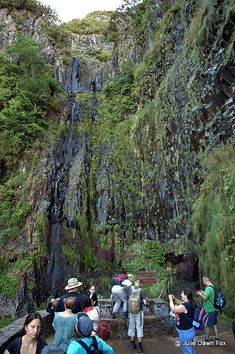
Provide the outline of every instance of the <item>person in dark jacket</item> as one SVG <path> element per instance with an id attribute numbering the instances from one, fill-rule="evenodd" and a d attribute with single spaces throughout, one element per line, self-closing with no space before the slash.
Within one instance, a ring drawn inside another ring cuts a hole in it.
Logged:
<path id="1" fill-rule="evenodd" d="M 181 291 L 181 300 L 178 299 L 172 294 L 169 295 L 169 305 L 172 312 L 176 314 L 176 329 L 179 335 L 179 338 L 181 345 L 182 352 L 185 354 L 195 354 L 195 346 L 189 344 L 193 342 L 195 335 L 195 330 L 193 326 L 193 320 L 195 305 L 192 297 L 192 293 L 185 290 Z"/>
<path id="2" fill-rule="evenodd" d="M 4 352 L 4 354 L 22 354 L 20 353 L 29 354 L 41 354 L 42 348 L 48 344 L 44 340 L 40 338 L 40 334 L 42 325 L 42 319 L 40 313 L 34 312 L 29 314 L 26 318 L 23 329 L 21 331 L 21 335 L 13 340 L 7 347 Z"/>
<path id="3" fill-rule="evenodd" d="M 60 312 L 65 311 L 64 300 L 64 299 L 73 297 L 76 298 L 76 303 L 75 301 L 74 307 L 72 311 L 75 314 L 79 313 L 77 312 L 82 312 L 81 300 L 81 296 L 79 292 L 79 289 L 82 284 L 82 282 L 80 282 L 76 279 L 78 278 L 72 278 L 68 280 L 68 283 L 65 289 L 68 292 L 62 296 L 57 303 L 55 307 L 55 312 Z"/>
<path id="4" fill-rule="evenodd" d="M 98 305 L 98 298 L 96 293 L 96 289 L 95 285 L 91 285 L 89 289 L 89 296 L 92 301 L 92 304 L 94 307 Z"/>

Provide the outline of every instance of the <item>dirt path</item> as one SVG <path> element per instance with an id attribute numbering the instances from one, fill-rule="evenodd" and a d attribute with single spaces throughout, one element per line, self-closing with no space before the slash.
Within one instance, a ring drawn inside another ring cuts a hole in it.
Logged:
<path id="1" fill-rule="evenodd" d="M 143 344 L 144 352 L 146 354 L 178 354 L 182 353 L 180 348 L 177 348 L 178 338 L 169 337 L 165 337 L 161 337 L 149 338 L 144 338 Z M 196 338 L 199 339 L 198 345 L 195 346 L 197 354 L 209 354 L 213 353 L 218 354 L 235 354 L 235 342 L 231 334 L 226 332 L 221 334 L 221 345 L 217 346 L 208 345 L 206 346 L 202 345 L 202 340 L 200 340 L 200 336 Z M 108 342 L 113 348 L 116 354 L 133 354 L 139 351 L 136 350 L 132 350 L 128 348 L 129 343 L 125 340 L 121 341 L 122 340 L 109 340 Z M 222 345 L 224 341 L 226 345 Z"/>
<path id="2" fill-rule="evenodd" d="M 180 348 L 178 346 L 178 338 L 167 336 L 160 336 L 158 337 L 144 338 L 143 342 L 144 354 L 178 354 L 182 353 Z M 210 345 L 202 345 L 202 336 L 197 336 L 196 339 L 200 342 L 195 346 L 197 354 L 213 354 L 211 353 L 220 354 L 235 354 L 235 341 L 233 337 L 232 333 L 226 332 L 222 332 L 220 335 L 221 345 L 216 346 Z M 129 349 L 129 344 L 128 340 L 111 339 L 107 341 L 113 348 L 116 354 L 133 354 L 138 352 L 137 350 L 133 350 Z M 49 343 L 53 343 L 53 335 L 45 340 Z"/>

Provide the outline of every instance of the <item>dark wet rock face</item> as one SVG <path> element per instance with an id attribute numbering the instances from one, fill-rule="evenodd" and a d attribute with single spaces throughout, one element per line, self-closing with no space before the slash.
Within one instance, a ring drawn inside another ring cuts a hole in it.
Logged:
<path id="1" fill-rule="evenodd" d="M 63 293 L 68 278 L 76 276 L 84 283 L 84 288 L 91 282 L 100 283 L 99 292 L 105 296 L 109 295 L 110 279 L 114 270 L 121 267 L 123 261 L 128 254 L 129 245 L 138 240 L 161 241 L 166 247 L 166 260 L 176 266 L 186 279 L 193 280 L 197 277 L 197 261 L 191 248 L 194 237 L 190 222 L 193 201 L 197 195 L 203 178 L 201 159 L 205 151 L 212 151 L 235 135 L 235 68 L 232 38 L 234 29 L 234 12 L 226 9 L 223 1 L 205 2 L 198 11 L 197 1 L 171 2 L 165 18 L 154 8 L 156 23 L 148 33 L 130 18 L 120 21 L 120 36 L 114 43 L 108 42 L 101 36 L 71 34 L 69 44 L 74 52 L 82 55 L 69 58 L 71 63 L 64 64 L 62 51 L 52 44 L 40 29 L 40 19 L 33 21 L 28 18 L 22 33 L 31 34 L 43 45 L 45 58 L 54 66 L 55 75 L 60 83 L 64 94 L 61 104 L 63 108 L 55 119 L 58 124 L 56 133 L 45 137 L 45 147 L 39 150 L 28 193 L 32 210 L 26 221 L 16 242 L 7 248 L 10 267 L 23 255 L 33 255 L 19 277 L 19 287 L 10 305 L 6 296 L 0 296 L 0 304 L 6 313 L 18 316 L 32 308 L 34 303 L 38 305 L 50 295 L 58 296 Z M 0 44 L 3 48 L 14 39 L 19 28 L 6 10 L 0 10 L 0 18 L 6 26 L 5 32 L 0 25 Z M 111 51 L 110 60 L 104 61 L 97 59 L 94 53 L 106 51 Z M 165 305 L 155 304 L 153 309 L 158 316 L 166 316 Z M 106 81 L 113 79 L 117 72 L 119 79 L 104 89 Z M 133 72 L 127 70 L 124 64 L 131 60 Z M 92 49 L 92 53 L 87 54 L 87 49 Z"/>

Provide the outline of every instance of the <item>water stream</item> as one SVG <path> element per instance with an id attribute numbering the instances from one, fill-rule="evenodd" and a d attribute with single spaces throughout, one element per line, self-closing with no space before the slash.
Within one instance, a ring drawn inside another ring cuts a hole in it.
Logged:
<path id="1" fill-rule="evenodd" d="M 76 144 L 77 138 L 74 133 L 74 123 L 76 119 L 76 114 L 79 109 L 79 104 L 72 97 L 69 103 L 70 107 L 67 121 L 68 123 L 68 128 L 66 133 L 61 137 L 54 159 L 55 170 L 52 179 L 52 199 L 50 211 L 50 220 L 51 222 L 49 238 L 50 255 L 47 270 L 47 275 L 50 285 L 50 292 L 55 296 L 60 295 L 63 285 L 63 278 L 65 262 L 61 251 L 62 241 L 61 237 L 62 235 L 62 222 L 63 206 L 67 182 L 67 176 L 76 152 Z M 70 85 L 71 91 L 70 91 L 74 96 L 79 88 L 79 84 L 78 80 L 79 76 L 79 58 L 73 58 L 72 65 Z"/>

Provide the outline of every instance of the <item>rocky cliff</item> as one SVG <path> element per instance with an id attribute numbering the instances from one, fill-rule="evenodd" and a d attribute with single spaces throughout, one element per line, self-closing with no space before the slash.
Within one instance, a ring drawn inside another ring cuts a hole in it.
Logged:
<path id="1" fill-rule="evenodd" d="M 191 222 L 193 202 L 200 192 L 200 186 L 204 180 L 206 168 L 202 161 L 204 157 L 232 138 L 235 128 L 234 93 L 235 75 L 234 52 L 234 5 L 232 1 L 199 1 L 188 0 L 170 1 L 164 4 L 146 0 L 142 4 L 116 16 L 107 36 L 111 41 L 105 40 L 103 36 L 92 34 L 82 35 L 66 32 L 59 39 L 46 31 L 42 18 L 33 19 L 33 13 L 18 11 L 17 16 L 25 20 L 20 24 L 8 9 L 1 9 L 0 18 L 7 31 L 1 27 L 0 42 L 2 47 L 13 41 L 18 31 L 31 36 L 42 45 L 44 55 L 48 63 L 53 65 L 55 74 L 64 92 L 57 112 L 48 118 L 54 121 L 55 127 L 46 133 L 39 147 L 33 147 L 31 161 L 24 154 L 17 167 L 18 182 L 12 183 L 11 188 L 19 188 L 16 198 L 26 198 L 30 207 L 18 234 L 12 238 L 3 238 L 4 249 L 2 287 L 1 312 L 12 316 L 19 315 L 32 307 L 35 302 L 39 305 L 50 294 L 59 295 L 69 277 L 76 275 L 87 285 L 88 281 L 94 281 L 101 275 L 100 291 L 105 293 L 110 276 L 115 269 L 125 266 L 131 259 L 129 255 L 133 242 L 136 250 L 145 239 L 164 246 L 164 260 L 174 264 L 192 255 L 194 260 L 196 239 Z M 104 60 L 99 55 L 105 51 L 113 53 Z M 10 177 L 6 172 L 2 181 L 3 189 Z"/>

